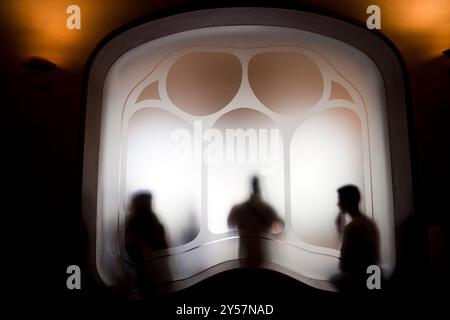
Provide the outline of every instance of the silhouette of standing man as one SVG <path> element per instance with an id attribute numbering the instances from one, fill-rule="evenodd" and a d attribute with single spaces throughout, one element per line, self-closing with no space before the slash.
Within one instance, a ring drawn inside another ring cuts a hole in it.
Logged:
<path id="1" fill-rule="evenodd" d="M 360 193 L 357 187 L 353 185 L 347 185 L 338 189 L 338 205 L 340 212 L 336 220 L 338 231 L 342 236 L 340 268 L 342 274 L 334 280 L 338 288 L 342 291 L 358 291 L 366 288 L 366 280 L 367 276 L 366 272 L 368 265 L 375 265 L 379 263 L 379 235 L 378 230 L 374 222 L 369 218 L 363 215 L 359 209 Z M 345 226 L 345 213 L 351 217 L 351 222 Z"/>
<path id="2" fill-rule="evenodd" d="M 261 197 L 259 181 L 258 177 L 254 176 L 251 181 L 252 191 L 250 198 L 246 201 L 233 207 L 229 215 L 228 224 L 231 228 L 237 228 L 240 236 L 239 259 L 246 259 L 249 265 L 255 267 L 260 266 L 265 257 L 264 247 L 261 239 L 261 235 L 266 232 L 279 233 L 283 227 L 283 223 L 278 217 L 275 211 L 270 205 L 263 201 Z"/>
<path id="3" fill-rule="evenodd" d="M 160 281 L 170 276 L 170 271 L 168 267 L 161 267 L 157 270 L 151 270 L 146 262 L 151 253 L 160 250 L 166 249 L 168 246 L 165 230 L 152 208 L 152 196 L 150 192 L 142 191 L 133 195 L 130 205 L 130 212 L 126 222 L 125 235 L 125 244 L 127 252 L 134 264 L 135 268 L 137 285 L 141 294 L 146 295 L 150 295 L 155 293 Z"/>

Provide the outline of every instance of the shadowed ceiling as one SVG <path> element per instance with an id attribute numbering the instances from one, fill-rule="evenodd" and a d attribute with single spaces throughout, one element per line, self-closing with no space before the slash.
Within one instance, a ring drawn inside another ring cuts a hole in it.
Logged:
<path id="1" fill-rule="evenodd" d="M 6 35 L 13 35 L 10 39 L 13 50 L 22 59 L 31 56 L 40 56 L 50 60 L 62 68 L 75 70 L 81 68 L 97 43 L 111 31 L 132 20 L 146 14 L 183 5 L 198 4 L 194 1 L 178 0 L 165 1 L 157 0 L 150 1 L 144 0 L 98 0 L 94 1 L 84 0 L 10 0 L 1 2 L 2 28 Z M 450 2 L 446 0 L 398 0 L 394 1 L 384 0 L 352 0 L 330 1 L 318 0 L 320 1 L 292 1 L 284 3 L 302 5 L 319 10 L 322 8 L 330 12 L 349 17 L 364 23 L 369 15 L 365 11 L 370 4 L 378 4 L 381 9 L 382 32 L 395 43 L 402 53 L 409 66 L 441 56 L 442 51 L 450 46 Z M 67 14 L 65 9 L 72 4 L 78 4 L 81 9 L 81 30 L 67 30 L 66 25 Z"/>

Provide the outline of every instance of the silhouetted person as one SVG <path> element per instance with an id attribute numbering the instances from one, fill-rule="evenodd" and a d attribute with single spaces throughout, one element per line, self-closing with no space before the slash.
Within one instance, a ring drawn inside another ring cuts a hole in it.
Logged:
<path id="1" fill-rule="evenodd" d="M 249 199 L 243 203 L 234 206 L 231 211 L 228 218 L 228 225 L 232 228 L 237 228 L 240 236 L 239 259 L 246 259 L 250 266 L 260 266 L 265 257 L 265 253 L 261 238 L 261 234 L 268 232 L 278 233 L 282 230 L 283 224 L 272 207 L 261 199 L 259 180 L 257 177 L 253 177 L 251 182 L 252 188 L 252 192 Z"/>
<path id="2" fill-rule="evenodd" d="M 150 270 L 149 265 L 147 261 L 149 256 L 152 252 L 164 249 L 168 247 L 164 228 L 155 214 L 152 209 L 152 196 L 150 192 L 139 192 L 134 195 L 130 204 L 130 211 L 126 222 L 125 235 L 125 244 L 128 255 L 135 264 L 136 276 L 137 284 L 139 289 L 144 295 L 156 290 L 159 274 L 161 272 L 167 273 L 169 270 Z"/>
<path id="3" fill-rule="evenodd" d="M 338 231 L 342 236 L 340 267 L 342 274 L 338 277 L 334 279 L 337 286 L 341 291 L 356 291 L 367 290 L 366 286 L 366 282 L 368 275 L 366 272 L 368 265 L 377 265 L 379 262 L 379 235 L 378 230 L 374 222 L 369 218 L 362 214 L 359 208 L 360 197 L 360 193 L 357 187 L 353 185 L 347 185 L 338 189 L 338 205 L 340 212 L 336 220 Z M 351 221 L 345 226 L 345 213 L 351 217 Z"/>

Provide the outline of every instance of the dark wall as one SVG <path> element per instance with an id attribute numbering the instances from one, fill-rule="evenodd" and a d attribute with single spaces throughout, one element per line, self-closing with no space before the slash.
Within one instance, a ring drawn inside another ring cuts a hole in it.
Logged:
<path id="1" fill-rule="evenodd" d="M 82 134 L 83 113 L 82 102 L 82 79 L 81 75 L 59 70 L 55 71 L 50 77 L 35 75 L 24 70 L 18 60 L 3 55 L 4 63 L 8 58 L 8 65 L 2 67 L 3 88 L 2 95 L 4 99 L 3 110 L 6 133 L 7 151 L 3 154 L 7 159 L 6 175 L 8 179 L 6 203 L 10 203 L 4 213 L 13 220 L 11 224 L 3 226 L 11 232 L 9 247 L 12 251 L 8 258 L 15 262 L 10 265 L 13 271 L 19 271 L 20 276 L 11 279 L 15 288 L 21 291 L 25 289 L 52 288 L 52 296 L 65 293 L 66 267 L 71 264 L 80 264 L 82 256 L 80 221 Z"/>

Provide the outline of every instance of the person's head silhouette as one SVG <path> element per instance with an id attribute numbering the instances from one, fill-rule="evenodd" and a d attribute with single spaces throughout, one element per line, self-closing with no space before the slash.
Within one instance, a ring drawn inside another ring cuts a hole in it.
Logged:
<path id="1" fill-rule="evenodd" d="M 358 189 L 355 185 L 345 185 L 337 190 L 338 194 L 338 204 L 339 208 L 342 212 L 347 213 L 351 216 L 355 216 L 360 214 L 359 207 L 360 197 L 361 199 L 360 193 Z"/>
<path id="2" fill-rule="evenodd" d="M 259 178 L 257 176 L 253 176 L 251 180 L 252 195 L 260 196 L 260 187 Z"/>
<path id="3" fill-rule="evenodd" d="M 150 192 L 146 191 L 142 191 L 137 193 L 133 196 L 131 203 L 131 212 L 140 212 L 151 211 L 152 207 L 152 195 Z"/>

